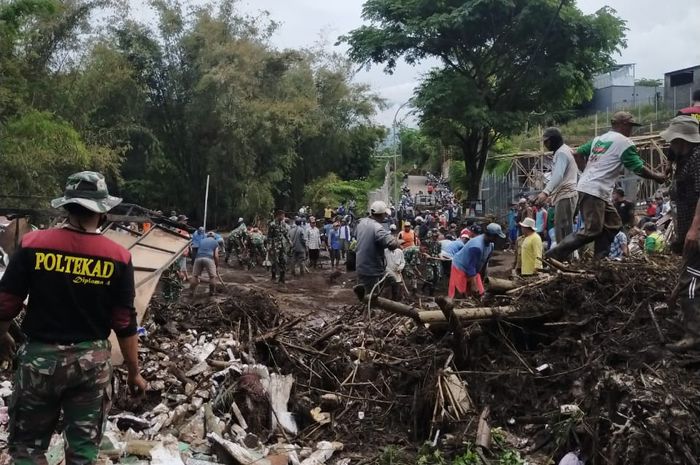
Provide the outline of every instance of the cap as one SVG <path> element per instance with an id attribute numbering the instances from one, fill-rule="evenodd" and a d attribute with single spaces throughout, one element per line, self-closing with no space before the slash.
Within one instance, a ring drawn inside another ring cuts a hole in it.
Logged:
<path id="1" fill-rule="evenodd" d="M 414 221 L 417 222 L 422 222 L 425 220 L 420 216 L 416 216 L 418 217 L 415 217 Z"/>
<path id="2" fill-rule="evenodd" d="M 238 218 L 238 223 L 240 223 L 244 222 L 244 219 L 241 217 Z"/>
<path id="3" fill-rule="evenodd" d="M 370 213 L 373 215 L 381 215 L 386 214 L 388 209 L 386 203 L 382 201 L 374 201 L 370 207 Z"/>
<path id="4" fill-rule="evenodd" d="M 505 238 L 506 236 L 502 229 L 500 225 L 496 223 L 491 223 L 487 226 L 486 230 L 488 234 L 492 235 L 496 235 L 502 238 Z"/>
<path id="5" fill-rule="evenodd" d="M 700 122 L 693 117 L 684 115 L 682 116 L 678 116 L 672 119 L 668 128 L 660 133 L 661 137 L 668 142 L 670 142 L 676 139 L 681 139 L 691 143 L 700 144 L 700 130 L 699 126 Z"/>
<path id="6" fill-rule="evenodd" d="M 614 113 L 611 119 L 611 124 L 627 124 L 638 127 L 642 125 L 635 121 L 635 117 L 629 112 L 625 111 L 621 111 Z"/>
<path id="7" fill-rule="evenodd" d="M 411 228 L 411 224 L 408 222 L 407 222 L 402 226 L 405 228 Z"/>
<path id="8" fill-rule="evenodd" d="M 525 198 L 520 198 L 518 202 L 518 204 L 525 204 L 527 203 L 527 199 Z"/>
<path id="9" fill-rule="evenodd" d="M 521 223 L 519 223 L 520 226 L 532 229 L 534 231 L 536 228 L 536 221 L 533 219 L 528 217 L 524 219 Z"/>
<path id="10" fill-rule="evenodd" d="M 110 196 L 104 176 L 100 173 L 92 171 L 83 171 L 69 175 L 64 192 L 64 196 L 51 201 L 52 208 L 58 208 L 68 204 L 76 204 L 96 213 L 106 213 L 121 203 L 123 199 L 116 197 Z"/>
<path id="11" fill-rule="evenodd" d="M 391 224 L 389 228 L 391 231 L 395 231 L 397 228 L 397 226 L 393 224 Z"/>

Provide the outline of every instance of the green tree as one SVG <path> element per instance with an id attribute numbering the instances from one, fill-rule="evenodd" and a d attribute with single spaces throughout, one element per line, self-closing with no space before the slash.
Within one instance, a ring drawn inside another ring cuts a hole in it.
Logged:
<path id="1" fill-rule="evenodd" d="M 635 84 L 638 86 L 643 87 L 658 87 L 663 85 L 663 84 L 661 79 L 641 78 L 643 79 L 636 80 Z"/>
<path id="2" fill-rule="evenodd" d="M 384 63 L 388 72 L 392 71 L 401 57 L 411 65 L 429 57 L 440 58 L 443 66 L 432 71 L 416 91 L 415 102 L 423 128 L 430 134 L 440 136 L 447 145 L 457 145 L 461 150 L 466 169 L 465 187 L 468 199 L 479 198 L 481 180 L 491 145 L 502 136 L 520 128 L 530 113 L 572 106 L 590 97 L 592 76 L 612 63 L 611 55 L 624 45 L 625 24 L 611 9 L 605 8 L 592 15 L 584 15 L 571 0 L 369 0 L 364 3 L 363 16 L 369 23 L 340 39 L 349 42 L 351 59 L 359 63 Z"/>

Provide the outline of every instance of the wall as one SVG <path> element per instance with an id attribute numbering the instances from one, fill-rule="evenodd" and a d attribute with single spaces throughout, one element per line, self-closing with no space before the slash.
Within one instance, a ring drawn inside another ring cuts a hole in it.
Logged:
<path id="1" fill-rule="evenodd" d="M 589 114 L 607 112 L 612 113 L 616 111 L 633 109 L 642 106 L 653 105 L 655 101 L 656 93 L 663 94 L 663 88 L 659 88 L 638 86 L 613 86 L 594 90 L 593 100 L 587 105 L 586 109 Z"/>
<path id="2" fill-rule="evenodd" d="M 373 202 L 378 201 L 383 201 L 388 205 L 390 204 L 390 200 L 391 178 L 391 171 L 390 164 L 388 161 L 385 167 L 385 179 L 383 185 L 379 188 L 369 192 L 368 195 L 368 206 L 370 206 Z M 364 216 L 364 211 L 361 216 Z"/>
<path id="3" fill-rule="evenodd" d="M 665 86 L 664 90 L 666 106 L 670 109 L 674 111 L 690 106 L 693 92 L 696 89 L 700 89 L 700 66 L 686 70 L 682 70 L 675 72 L 665 74 Z M 672 86 L 672 79 L 680 74 L 685 72 L 692 73 L 692 82 L 680 85 Z"/>

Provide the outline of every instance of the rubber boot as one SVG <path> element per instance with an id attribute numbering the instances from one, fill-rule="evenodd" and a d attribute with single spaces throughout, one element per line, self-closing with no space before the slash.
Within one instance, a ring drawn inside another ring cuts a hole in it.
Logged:
<path id="1" fill-rule="evenodd" d="M 610 246 L 614 238 L 617 233 L 617 231 L 604 230 L 600 236 L 595 239 L 594 248 L 594 259 L 602 259 L 608 257 L 610 253 Z"/>
<path id="2" fill-rule="evenodd" d="M 285 272 L 280 272 L 279 277 L 279 283 L 285 283 Z"/>
<path id="3" fill-rule="evenodd" d="M 590 240 L 587 238 L 574 234 L 570 234 L 563 239 L 557 246 L 550 250 L 545 254 L 545 258 L 551 258 L 560 261 L 567 260 L 570 255 L 576 250 L 587 244 Z"/>
<path id="4" fill-rule="evenodd" d="M 210 284 L 209 287 L 209 292 L 210 296 L 212 296 L 216 294 L 216 285 L 214 284 Z"/>

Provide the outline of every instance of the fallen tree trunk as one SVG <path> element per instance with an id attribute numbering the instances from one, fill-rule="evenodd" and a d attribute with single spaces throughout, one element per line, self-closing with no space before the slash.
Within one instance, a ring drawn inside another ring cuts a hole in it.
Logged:
<path id="1" fill-rule="evenodd" d="M 512 281 L 504 279 L 489 277 L 488 280 L 488 289 L 493 292 L 505 292 L 509 291 L 518 287 L 518 284 Z"/>
<path id="2" fill-rule="evenodd" d="M 455 316 L 461 321 L 467 321 L 509 316 L 518 313 L 518 308 L 514 306 L 499 306 L 497 307 L 489 307 L 461 308 L 453 309 Z M 438 323 L 447 321 L 442 311 L 423 311 L 418 314 L 422 323 Z"/>
<path id="3" fill-rule="evenodd" d="M 434 323 L 446 323 L 448 320 L 442 310 L 428 311 L 419 311 L 414 307 L 402 303 L 379 297 L 373 297 L 370 305 L 398 315 L 410 317 L 419 324 Z M 514 306 L 501 306 L 497 307 L 457 308 L 452 310 L 459 321 L 466 321 L 484 319 L 507 316 L 518 313 L 518 308 Z M 364 295 L 364 290 L 361 286 L 357 286 L 353 289 L 360 300 L 365 303 L 368 303 L 368 297 Z"/>

